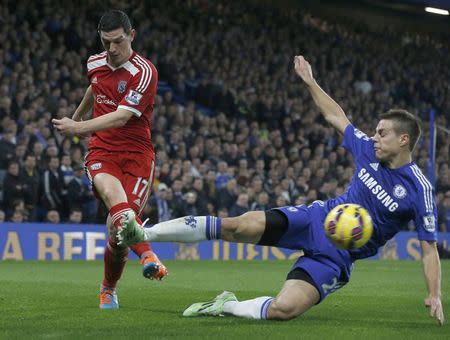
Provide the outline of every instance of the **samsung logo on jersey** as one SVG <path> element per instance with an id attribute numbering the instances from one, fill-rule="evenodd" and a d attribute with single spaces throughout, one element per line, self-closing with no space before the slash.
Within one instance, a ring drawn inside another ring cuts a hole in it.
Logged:
<path id="1" fill-rule="evenodd" d="M 383 188 L 370 174 L 365 168 L 362 168 L 358 174 L 359 179 L 371 190 L 372 194 L 376 195 L 376 197 L 384 206 L 388 208 L 389 211 L 394 212 L 398 207 L 398 203 L 394 201 L 394 200 Z"/>

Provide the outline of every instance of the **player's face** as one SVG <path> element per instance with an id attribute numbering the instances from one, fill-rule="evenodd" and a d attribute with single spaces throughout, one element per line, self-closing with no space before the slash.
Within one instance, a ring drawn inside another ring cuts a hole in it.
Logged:
<path id="1" fill-rule="evenodd" d="M 375 135 L 372 138 L 374 142 L 375 153 L 378 160 L 382 162 L 388 162 L 398 155 L 401 150 L 400 136 L 397 135 L 394 129 L 394 122 L 391 120 L 380 120 L 377 126 Z"/>
<path id="2" fill-rule="evenodd" d="M 118 66 L 126 62 L 132 53 L 131 42 L 133 41 L 135 34 L 135 30 L 131 30 L 129 34 L 126 34 L 122 28 L 119 28 L 112 31 L 107 32 L 101 31 L 100 36 L 102 43 L 108 55 L 108 62 L 114 66 Z"/>

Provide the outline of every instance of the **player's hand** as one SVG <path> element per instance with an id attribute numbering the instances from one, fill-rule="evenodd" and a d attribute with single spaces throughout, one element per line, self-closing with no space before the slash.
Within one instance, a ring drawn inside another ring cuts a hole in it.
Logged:
<path id="1" fill-rule="evenodd" d="M 294 65 L 295 71 L 302 79 L 307 85 L 312 85 L 315 81 L 313 77 L 312 70 L 310 65 L 308 61 L 307 62 L 303 56 L 295 56 L 294 59 Z"/>
<path id="2" fill-rule="evenodd" d="M 430 315 L 431 316 L 436 318 L 440 326 L 441 325 L 442 326 L 444 322 L 444 316 L 442 303 L 440 298 L 436 297 L 427 297 L 425 300 L 425 306 L 429 309 Z"/>
<path id="3" fill-rule="evenodd" d="M 69 118 L 65 117 L 61 119 L 52 119 L 52 122 L 55 129 L 60 133 L 65 136 L 71 136 L 75 135 L 81 137 L 86 137 L 80 133 L 80 122 L 77 122 Z"/>

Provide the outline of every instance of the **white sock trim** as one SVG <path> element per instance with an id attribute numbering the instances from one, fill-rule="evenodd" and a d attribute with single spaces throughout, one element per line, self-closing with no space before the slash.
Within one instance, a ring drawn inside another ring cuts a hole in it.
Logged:
<path id="1" fill-rule="evenodd" d="M 230 301 L 225 303 L 223 309 L 225 313 L 240 317 L 252 319 L 267 319 L 268 310 L 270 305 L 273 300 L 273 297 L 265 296 L 264 297 L 260 297 L 250 300 L 240 301 Z"/>

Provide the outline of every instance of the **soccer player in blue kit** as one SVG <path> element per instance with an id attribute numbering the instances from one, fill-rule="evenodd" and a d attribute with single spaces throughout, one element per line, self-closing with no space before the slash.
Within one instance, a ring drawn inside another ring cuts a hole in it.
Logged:
<path id="1" fill-rule="evenodd" d="M 266 296 L 239 302 L 233 293 L 225 291 L 209 302 L 195 303 L 184 311 L 183 316 L 218 315 L 233 315 L 245 318 L 287 320 L 299 316 L 321 301 L 329 294 L 340 288 L 349 281 L 354 261 L 371 256 L 410 221 L 414 221 L 422 249 L 422 260 L 428 294 L 424 303 L 441 326 L 445 320 L 441 300 L 441 276 L 440 261 L 436 245 L 437 234 L 436 230 L 437 214 L 433 187 L 412 159 L 412 152 L 420 135 L 419 121 L 410 113 L 404 110 L 391 110 L 381 115 L 374 137 L 370 138 L 352 125 L 339 105 L 322 90 L 313 77 L 310 64 L 301 56 L 295 56 L 294 61 L 295 71 L 306 85 L 314 101 L 327 121 L 343 135 L 343 147 L 353 155 L 356 170 L 353 179 L 344 194 L 326 202 L 318 201 L 308 205 L 282 207 L 266 211 L 252 211 L 236 217 L 222 219 L 211 216 L 188 216 L 157 224 L 149 228 L 143 228 L 129 215 L 122 216 L 124 221 L 118 233 L 119 243 L 127 246 L 144 241 L 154 241 L 195 242 L 203 240 L 221 239 L 228 241 L 280 247 L 305 251 L 304 255 L 295 262 L 281 290 L 275 298 Z M 332 245 L 324 233 L 323 223 L 328 211 L 342 203 L 356 203 L 366 208 L 374 221 L 374 234 L 366 245 L 356 250 L 341 250 Z"/>

